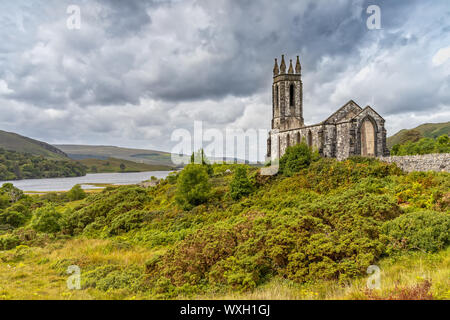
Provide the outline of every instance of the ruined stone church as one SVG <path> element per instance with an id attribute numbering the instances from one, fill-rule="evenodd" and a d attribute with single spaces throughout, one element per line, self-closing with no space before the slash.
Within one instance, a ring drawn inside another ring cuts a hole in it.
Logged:
<path id="1" fill-rule="evenodd" d="M 283 54 L 279 68 L 277 58 L 273 71 L 272 102 L 272 124 L 267 143 L 267 155 L 273 160 L 277 159 L 283 155 L 288 147 L 304 141 L 310 146 L 318 150 L 323 157 L 332 157 L 342 160 L 354 155 L 371 156 L 388 156 L 389 152 L 386 145 L 386 138 L 385 121 L 370 105 L 362 108 L 352 100 L 348 102 L 326 119 L 320 123 L 312 125 L 305 125 L 303 115 L 303 86 L 301 76 L 301 67 L 298 55 L 294 71 L 292 60 L 287 71 Z"/>

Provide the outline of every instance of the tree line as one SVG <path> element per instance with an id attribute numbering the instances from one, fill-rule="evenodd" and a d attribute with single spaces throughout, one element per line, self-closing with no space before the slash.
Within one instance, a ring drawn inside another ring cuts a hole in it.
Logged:
<path id="1" fill-rule="evenodd" d="M 80 163 L 70 160 L 53 160 L 47 159 L 41 156 L 37 156 L 27 153 L 22 153 L 14 151 L 10 151 L 0 148 L 0 180 L 14 180 L 38 178 L 74 177 L 86 175 L 86 168 Z"/>

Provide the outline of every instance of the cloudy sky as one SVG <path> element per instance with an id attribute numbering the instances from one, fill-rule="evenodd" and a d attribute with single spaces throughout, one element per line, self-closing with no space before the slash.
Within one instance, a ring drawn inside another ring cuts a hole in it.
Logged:
<path id="1" fill-rule="evenodd" d="M 288 1 L 258 0 L 179 0 L 167 1 L 75 0 L 5 1 L 0 4 L 0 129 L 55 143 L 117 145 L 170 151 L 175 143 L 171 141 L 172 131 L 182 128 L 192 130 L 194 121 L 202 121 L 205 128 L 269 129 L 271 117 L 271 88 L 273 59 L 285 53 L 289 58 L 301 57 L 304 88 L 304 117 L 307 124 L 319 122 L 352 98 L 362 106 L 371 105 L 385 118 L 389 136 L 403 128 L 411 128 L 425 122 L 441 122 L 450 120 L 450 8 L 448 0 L 391 0 L 381 1 L 347 0 L 331 1 L 306 0 Z M 368 30 L 366 23 L 370 15 L 366 11 L 370 4 L 377 4 L 381 10 L 381 30 Z M 81 25 L 79 29 L 67 28 L 68 5 L 78 5 L 81 11 Z"/>

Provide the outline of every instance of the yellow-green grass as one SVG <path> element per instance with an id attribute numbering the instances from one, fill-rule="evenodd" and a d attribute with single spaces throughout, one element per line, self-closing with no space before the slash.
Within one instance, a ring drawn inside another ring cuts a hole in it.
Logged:
<path id="1" fill-rule="evenodd" d="M 450 248 L 435 254 L 417 252 L 381 259 L 377 265 L 381 268 L 380 281 L 381 289 L 373 289 L 378 296 L 386 297 L 402 288 L 410 288 L 428 279 L 432 284 L 430 291 L 434 299 L 450 299 Z M 198 299 L 225 299 L 264 300 L 269 299 L 282 300 L 353 300 L 368 299 L 365 293 L 369 276 L 352 280 L 346 284 L 340 284 L 336 281 L 318 281 L 314 283 L 296 284 L 291 281 L 277 278 L 251 292 L 245 293 L 230 293 L 217 296 L 199 296 Z"/>
<path id="2" fill-rule="evenodd" d="M 111 264 L 125 267 L 135 265 L 144 267 L 145 262 L 157 254 L 163 253 L 165 249 L 154 250 L 139 246 L 124 248 L 118 248 L 114 246 L 114 240 L 84 239 L 84 238 L 56 241 L 43 248 L 37 247 L 30 248 L 21 246 L 13 250 L 0 252 L 0 299 L 153 299 L 148 293 L 135 293 L 126 289 L 103 291 L 93 288 L 78 290 L 68 290 L 66 283 L 69 276 L 63 273 L 54 266 L 61 262 L 69 260 L 80 266 L 82 278 L 84 269 L 94 266 Z M 378 293 L 384 296 L 400 288 L 409 287 L 419 283 L 426 279 L 432 282 L 431 292 L 436 299 L 450 299 L 450 248 L 435 254 L 429 254 L 417 252 L 381 259 L 378 264 L 381 270 L 381 289 Z M 212 299 L 262 299 L 286 299 L 290 300 L 311 299 L 367 299 L 364 293 L 368 277 L 362 277 L 344 285 L 334 281 L 318 281 L 314 283 L 298 284 L 278 278 L 274 279 L 251 292 L 232 292 L 177 298 Z"/>

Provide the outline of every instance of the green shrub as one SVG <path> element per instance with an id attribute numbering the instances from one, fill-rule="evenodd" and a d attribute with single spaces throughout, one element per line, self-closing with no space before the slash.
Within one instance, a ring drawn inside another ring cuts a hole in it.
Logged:
<path id="1" fill-rule="evenodd" d="M 280 171 L 283 175 L 287 176 L 291 176 L 296 173 L 300 172 L 300 170 L 308 167 L 313 161 L 318 159 L 318 155 L 315 153 L 313 153 L 310 147 L 304 143 L 301 143 L 287 148 L 285 154 L 281 157 L 280 162 Z"/>
<path id="2" fill-rule="evenodd" d="M 232 199 L 237 200 L 252 193 L 253 189 L 254 189 L 253 186 L 247 176 L 247 171 L 245 167 L 241 166 L 236 169 L 236 170 L 230 185 L 230 194 L 232 198 Z"/>
<path id="3" fill-rule="evenodd" d="M 429 252 L 434 252 L 442 249 L 450 243 L 450 217 L 448 213 L 435 212 L 431 211 L 422 211 L 405 214 L 391 221 L 384 222 L 383 231 L 390 239 L 390 249 L 423 250 Z"/>
<path id="4" fill-rule="evenodd" d="M 11 235 L 2 235 L 4 236 L 0 236 L 0 250 L 10 250 L 16 248 L 21 243 L 19 238 L 17 236 Z"/>
<path id="5" fill-rule="evenodd" d="M 96 287 L 101 290 L 106 291 L 114 289 L 125 289 L 129 290 L 133 292 L 140 291 L 141 287 L 143 272 L 136 268 L 128 268 L 124 270 L 115 270 L 110 272 L 104 277 L 98 280 Z"/>
<path id="6" fill-rule="evenodd" d="M 120 216 L 132 210 L 139 210 L 143 209 L 144 205 L 152 199 L 147 193 L 146 189 L 138 186 L 121 186 L 116 188 L 107 188 L 100 193 L 89 196 L 81 207 L 69 213 L 65 217 L 65 228 L 70 235 L 79 234 L 83 232 L 96 232 L 105 228 L 110 229 L 112 222 L 116 217 L 116 227 L 121 228 L 119 225 Z"/>
<path id="7" fill-rule="evenodd" d="M 9 183 L 5 183 L 0 189 L 0 195 L 6 195 L 9 199 L 10 203 L 14 203 L 18 201 L 24 197 L 25 196 L 23 192 L 19 189 L 13 186 L 13 184 Z"/>
<path id="8" fill-rule="evenodd" d="M 79 184 L 76 185 L 75 184 L 69 192 L 67 192 L 67 196 L 70 201 L 74 201 L 81 200 L 85 198 L 86 198 L 86 194 Z"/>
<path id="9" fill-rule="evenodd" d="M 31 222 L 31 227 L 36 231 L 46 233 L 55 233 L 61 230 L 61 222 L 62 215 L 58 212 L 56 210 L 53 205 L 48 205 L 37 209 L 33 212 L 33 216 Z"/>
<path id="10" fill-rule="evenodd" d="M 403 144 L 398 144 L 393 146 L 391 150 L 391 154 L 399 156 L 410 155 L 424 154 L 437 153 L 450 153 L 450 139 L 447 134 L 439 136 L 436 140 L 429 138 L 423 138 L 417 141 L 409 141 Z"/>
<path id="11" fill-rule="evenodd" d="M 177 184 L 176 201 L 185 209 L 190 209 L 195 206 L 206 203 L 210 195 L 211 189 L 209 181 L 209 176 L 205 165 L 189 164 L 181 172 L 177 180 Z"/>

